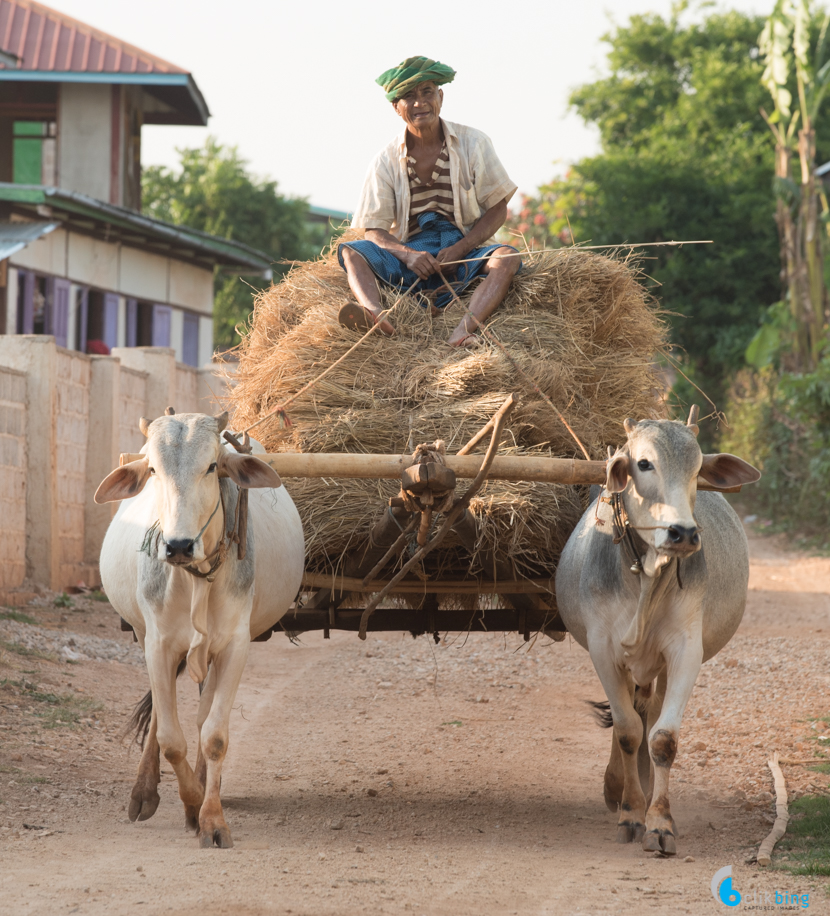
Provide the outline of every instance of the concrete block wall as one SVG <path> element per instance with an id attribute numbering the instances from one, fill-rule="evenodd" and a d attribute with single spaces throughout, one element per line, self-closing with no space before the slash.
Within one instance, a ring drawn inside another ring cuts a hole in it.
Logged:
<path id="1" fill-rule="evenodd" d="M 174 400 L 171 404 L 178 413 L 197 412 L 199 399 L 198 393 L 199 383 L 199 370 L 179 363 L 176 367 L 176 394 Z"/>
<path id="2" fill-rule="evenodd" d="M 0 367 L 0 515 L 3 519 L 3 525 L 0 529 L 0 593 L 22 587 L 26 573 L 26 374 L 12 369 Z"/>
<path id="3" fill-rule="evenodd" d="M 139 427 L 140 417 L 144 415 L 147 398 L 147 387 L 148 373 L 121 365 L 120 370 L 120 383 L 118 420 L 119 426 L 118 453 L 132 453 L 140 451 L 145 441 Z"/>
<path id="4" fill-rule="evenodd" d="M 117 466 L 120 452 L 138 452 L 145 442 L 137 424 L 141 415 L 154 420 L 171 404 L 179 412 L 202 412 L 214 414 L 221 410 L 213 395 L 225 395 L 225 382 L 213 368 L 198 370 L 177 365 L 172 348 L 115 348 L 110 356 L 89 356 L 57 347 L 54 338 L 41 335 L 0 336 L 0 507 L 5 523 L 0 535 L 0 603 L 4 598 L 4 589 L 20 587 L 25 579 L 59 591 L 82 582 L 90 586 L 99 585 L 97 562 L 103 537 L 117 505 L 96 506 L 92 497 L 102 479 Z"/>
<path id="5" fill-rule="evenodd" d="M 74 585 L 86 582 L 97 575 L 94 563 L 86 564 L 84 530 L 87 481 L 87 460 L 90 412 L 91 357 L 60 348 L 55 348 L 56 372 L 56 407 L 54 441 L 56 460 L 56 480 L 57 542 L 60 555 L 58 575 L 60 582 Z"/>

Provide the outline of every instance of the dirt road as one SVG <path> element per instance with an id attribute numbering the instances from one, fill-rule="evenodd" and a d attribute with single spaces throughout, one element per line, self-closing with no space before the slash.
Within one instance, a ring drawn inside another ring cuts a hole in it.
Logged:
<path id="1" fill-rule="evenodd" d="M 731 864 L 734 886 L 748 899 L 777 891 L 810 893 L 810 912 L 830 912 L 824 883 L 744 864 L 769 829 L 771 779 L 764 763 L 772 749 L 796 759 L 812 755 L 827 709 L 830 561 L 789 553 L 773 541 L 754 539 L 750 602 L 740 631 L 721 656 L 705 666 L 689 706 L 673 776 L 673 810 L 681 832 L 677 858 L 666 859 L 615 843 L 615 819 L 602 802 L 602 777 L 611 736 L 595 725 L 585 701 L 604 697 L 586 653 L 571 641 L 527 647 L 518 636 L 479 636 L 442 643 L 389 635 L 362 643 L 352 634 L 309 634 L 298 647 L 281 638 L 254 645 L 232 719 L 231 748 L 223 779 L 223 802 L 236 845 L 232 850 L 202 850 L 186 831 L 170 768 L 163 775 L 159 813 L 145 824 L 129 824 L 125 810 L 138 756 L 118 741 L 118 732 L 146 685 L 146 675 L 108 605 L 88 600 L 57 609 L 49 598 L 21 611 L 34 623 L 0 619 L 0 878 L 1 914 L 309 914 L 429 914 L 455 916 L 494 914 L 725 913 L 709 892 L 714 871 Z M 826 789 L 829 778 L 800 766 L 784 766 L 791 793 Z M 183 722 L 193 723 L 196 688 L 182 678 Z"/>

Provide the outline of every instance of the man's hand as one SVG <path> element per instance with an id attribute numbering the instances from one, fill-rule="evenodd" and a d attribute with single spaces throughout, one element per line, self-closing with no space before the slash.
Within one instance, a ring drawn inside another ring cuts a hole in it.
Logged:
<path id="1" fill-rule="evenodd" d="M 395 256 L 400 260 L 422 280 L 426 280 L 435 273 L 439 266 L 438 260 L 428 252 L 421 252 L 411 249 L 407 249 L 404 251 L 394 252 Z"/>
<path id="2" fill-rule="evenodd" d="M 464 238 L 450 247 L 443 249 L 437 254 L 436 259 L 439 265 L 443 265 L 448 262 L 458 261 L 464 259 L 469 253 L 471 249 Z M 442 267 L 442 272 L 445 277 L 455 276 L 457 269 L 459 265 L 450 263 L 447 267 Z"/>

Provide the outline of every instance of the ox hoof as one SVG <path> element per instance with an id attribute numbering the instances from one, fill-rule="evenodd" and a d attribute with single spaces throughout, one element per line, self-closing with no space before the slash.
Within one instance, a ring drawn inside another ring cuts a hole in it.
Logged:
<path id="1" fill-rule="evenodd" d="M 622 844 L 629 843 L 642 840 L 644 835 L 645 829 L 644 825 L 640 823 L 620 823 L 618 826 L 616 842 Z"/>
<path id="2" fill-rule="evenodd" d="M 204 831 L 199 834 L 199 843 L 201 848 L 210 848 L 214 845 L 220 848 L 232 848 L 234 845 L 229 828 L 226 826 L 209 831 Z"/>
<path id="3" fill-rule="evenodd" d="M 158 793 L 155 789 L 144 791 L 134 788 L 130 800 L 128 811 L 128 815 L 131 822 L 140 821 L 145 821 L 154 815 L 160 802 L 160 797 Z"/>
<path id="4" fill-rule="evenodd" d="M 651 830 L 643 837 L 643 847 L 644 851 L 657 852 L 667 856 L 671 856 L 676 855 L 676 844 L 674 835 L 670 832 L 666 830 Z"/>

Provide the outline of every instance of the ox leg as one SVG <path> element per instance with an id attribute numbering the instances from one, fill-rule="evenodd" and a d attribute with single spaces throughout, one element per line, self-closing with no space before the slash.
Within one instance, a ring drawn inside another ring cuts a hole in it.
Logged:
<path id="1" fill-rule="evenodd" d="M 207 717 L 201 729 L 201 746 L 206 764 L 205 798 L 199 816 L 199 840 L 202 848 L 209 848 L 214 845 L 224 848 L 233 847 L 233 840 L 222 810 L 220 795 L 222 765 L 228 748 L 230 713 L 247 659 L 250 635 L 247 625 L 213 661 L 212 677 L 215 683 L 212 701 Z"/>
<path id="2" fill-rule="evenodd" d="M 157 710 L 153 708 L 149 726 L 138 768 L 136 781 L 131 792 L 128 814 L 131 822 L 147 820 L 155 814 L 160 801 L 158 786 L 160 782 L 160 751 L 157 735 Z"/>
<path id="3" fill-rule="evenodd" d="M 599 652 L 591 651 L 591 657 L 608 699 L 613 719 L 614 743 L 609 769 L 615 760 L 615 752 L 619 753 L 623 783 L 619 806 L 617 842 L 626 843 L 642 839 L 644 832 L 646 805 L 645 796 L 640 785 L 637 762 L 638 750 L 643 738 L 642 720 L 633 703 L 633 684 L 626 672 L 620 670 L 613 662 L 613 655 L 608 647 L 604 647 Z M 610 806 L 608 794 L 610 787 L 606 770 L 606 801 Z"/>
<path id="4" fill-rule="evenodd" d="M 180 797 L 185 807 L 186 823 L 189 829 L 195 828 L 196 816 L 202 804 L 204 792 L 187 760 L 187 743 L 178 718 L 176 687 L 176 669 L 179 659 L 168 658 L 161 643 L 146 641 L 146 658 L 157 719 L 157 736 L 161 752 L 172 766 L 177 778 Z"/>
<path id="5" fill-rule="evenodd" d="M 643 841 L 643 850 L 661 852 L 666 855 L 676 855 L 676 828 L 670 811 L 669 794 L 669 780 L 671 768 L 676 756 L 678 737 L 683 714 L 696 680 L 702 661 L 702 648 L 698 639 L 698 645 L 690 647 L 681 655 L 670 661 L 665 682 L 666 686 L 660 713 L 649 734 L 649 748 L 653 769 L 653 794 L 646 818 L 646 831 Z M 658 697 L 661 691 L 662 683 L 658 683 Z"/>
<path id="6" fill-rule="evenodd" d="M 207 770 L 205 757 L 202 750 L 201 738 L 203 725 L 207 718 L 212 704 L 215 691 L 214 667 L 211 667 L 207 677 L 202 685 L 197 717 L 198 740 L 197 757 L 195 773 L 203 789 L 206 783 Z M 198 828 L 198 819 L 194 828 Z"/>

